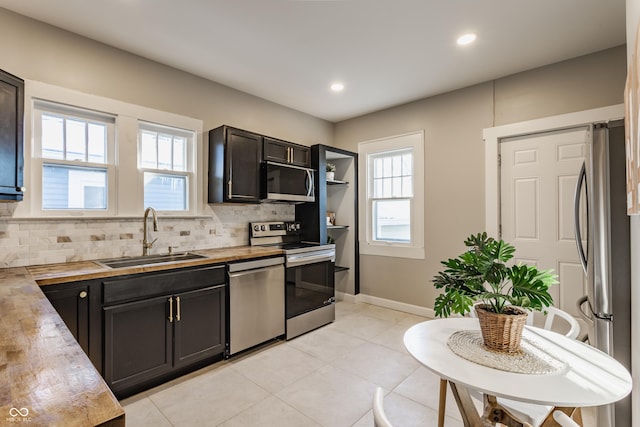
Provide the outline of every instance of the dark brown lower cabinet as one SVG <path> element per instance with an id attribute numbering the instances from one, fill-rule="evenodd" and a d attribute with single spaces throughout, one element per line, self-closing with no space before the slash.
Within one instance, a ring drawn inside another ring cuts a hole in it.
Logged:
<path id="1" fill-rule="evenodd" d="M 167 321 L 168 307 L 168 295 L 104 308 L 105 330 L 105 363 L 104 378 L 115 394 L 119 391 L 170 372 L 172 369 L 171 344 L 173 332 L 172 324 Z"/>
<path id="2" fill-rule="evenodd" d="M 105 331 L 105 363 L 104 376 L 107 383 L 118 397 L 133 393 L 168 377 L 189 367 L 223 354 L 225 349 L 225 285 L 217 285 L 201 289 L 151 298 L 107 307 L 104 308 Z"/>
<path id="3" fill-rule="evenodd" d="M 222 285 L 183 293 L 175 296 L 176 304 L 180 311 L 178 319 L 178 312 L 174 323 L 174 367 L 179 368 L 190 365 L 214 355 L 223 353 L 225 349 L 225 310 L 225 287 Z"/>
<path id="4" fill-rule="evenodd" d="M 43 292 L 62 319 L 83 350 L 88 356 L 98 371 L 102 373 L 102 329 L 100 283 L 96 280 L 43 286 Z"/>

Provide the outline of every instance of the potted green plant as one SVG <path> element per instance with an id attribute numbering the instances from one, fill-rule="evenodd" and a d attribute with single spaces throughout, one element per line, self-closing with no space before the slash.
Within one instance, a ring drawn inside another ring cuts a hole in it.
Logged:
<path id="1" fill-rule="evenodd" d="M 506 265 L 513 257 L 515 250 L 513 245 L 487 236 L 487 232 L 469 236 L 464 242 L 468 250 L 456 258 L 441 262 L 447 269 L 438 273 L 432 281 L 436 288 L 445 291 L 436 297 L 434 309 L 437 317 L 447 317 L 453 313 L 464 315 L 474 307 L 479 319 L 485 345 L 491 349 L 511 353 L 516 352 L 519 348 L 521 335 L 529 310 L 542 311 L 554 302 L 548 288 L 557 283 L 557 276 L 550 270 L 539 270 L 533 265 Z M 488 320 L 498 324 L 485 324 Z"/>
<path id="2" fill-rule="evenodd" d="M 326 180 L 330 181 L 334 180 L 335 177 L 336 165 L 331 163 L 326 163 Z"/>

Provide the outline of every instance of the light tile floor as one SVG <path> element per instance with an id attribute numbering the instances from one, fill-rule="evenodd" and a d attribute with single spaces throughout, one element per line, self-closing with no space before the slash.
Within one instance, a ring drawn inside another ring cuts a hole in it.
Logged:
<path id="1" fill-rule="evenodd" d="M 278 341 L 251 352 L 215 364 L 122 401 L 128 427 L 153 426 L 366 426 L 373 426 L 371 407 L 374 389 L 379 385 L 386 390 L 385 409 L 391 421 L 402 426 L 436 426 L 439 379 L 412 359 L 404 349 L 402 338 L 407 328 L 426 319 L 418 316 L 371 305 L 340 302 L 336 305 L 336 322 L 289 341 Z M 446 427 L 459 427 L 463 424 L 451 395 L 448 400 Z"/>
<path id="2" fill-rule="evenodd" d="M 413 360 L 403 347 L 403 334 L 410 326 L 428 319 L 414 315 L 370 305 L 339 302 L 336 306 L 336 322 L 289 341 L 278 341 L 251 352 L 212 365 L 122 401 L 128 427 L 199 426 L 320 426 L 335 427 L 346 426 L 369 427 L 373 425 L 372 398 L 377 385 L 385 389 L 385 409 L 391 422 L 399 426 L 436 426 L 439 378 Z M 448 391 L 445 427 L 462 427 L 462 422 L 453 397 Z"/>

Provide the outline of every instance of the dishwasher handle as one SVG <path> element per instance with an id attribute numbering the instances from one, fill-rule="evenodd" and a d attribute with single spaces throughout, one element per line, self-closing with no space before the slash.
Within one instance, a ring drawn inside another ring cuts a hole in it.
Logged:
<path id="1" fill-rule="evenodd" d="M 234 263 L 228 265 L 228 273 L 234 273 L 242 271 L 253 270 L 273 266 L 284 264 L 284 257 L 280 256 L 278 257 L 266 258 L 262 258 L 250 261 Z"/>
<path id="2" fill-rule="evenodd" d="M 245 276 L 249 275 L 258 274 L 263 272 L 267 272 L 272 269 L 276 268 L 280 265 L 275 265 L 271 266 L 262 268 L 245 270 L 232 273 L 229 273 L 229 278 L 236 278 Z"/>

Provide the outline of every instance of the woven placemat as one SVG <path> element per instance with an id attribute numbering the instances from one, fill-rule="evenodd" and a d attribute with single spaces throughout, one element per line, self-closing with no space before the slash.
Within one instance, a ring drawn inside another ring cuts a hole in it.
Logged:
<path id="1" fill-rule="evenodd" d="M 481 332 L 476 330 L 466 330 L 453 333 L 447 341 L 448 347 L 457 355 L 465 359 L 478 364 L 499 370 L 517 373 L 538 375 L 559 373 L 567 369 L 567 364 L 548 353 L 543 348 L 541 343 L 529 338 L 522 337 L 520 353 L 508 354 L 496 352 L 488 349 L 484 346 Z"/>

